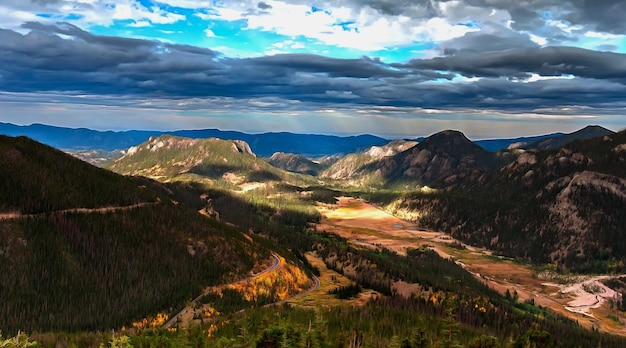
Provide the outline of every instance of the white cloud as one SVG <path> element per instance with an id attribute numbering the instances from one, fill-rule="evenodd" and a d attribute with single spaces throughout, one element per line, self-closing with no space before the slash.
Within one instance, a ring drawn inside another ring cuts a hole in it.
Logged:
<path id="1" fill-rule="evenodd" d="M 555 27 L 561 30 L 566 33 L 571 34 L 581 30 L 584 28 L 582 25 L 572 25 L 566 21 L 560 20 L 551 19 L 546 21 L 546 25 Z"/>
<path id="2" fill-rule="evenodd" d="M 150 27 L 151 25 L 152 24 L 148 21 L 144 20 L 141 20 L 128 24 L 129 27 Z"/>
<path id="3" fill-rule="evenodd" d="M 541 46 L 545 46 L 547 43 L 548 42 L 546 38 L 541 37 L 531 33 L 529 33 L 530 40 Z"/>
<path id="4" fill-rule="evenodd" d="M 569 79 L 574 79 L 573 75 L 553 76 L 544 76 L 534 73 L 532 73 L 530 78 L 529 78 L 524 82 L 534 82 L 544 80 Z"/>
<path id="5" fill-rule="evenodd" d="M 294 4 L 278 1 L 270 2 L 272 7 L 267 10 L 270 14 L 250 12 L 250 7 L 241 3 L 229 4 L 224 7 L 211 8 L 209 12 L 196 14 L 201 18 L 208 20 L 220 19 L 229 21 L 246 20 L 248 29 L 272 32 L 291 37 L 297 37 L 302 36 L 319 41 L 328 45 L 351 48 L 367 51 L 382 50 L 397 46 L 408 46 L 417 41 L 429 42 L 434 41 L 442 41 L 461 36 L 470 31 L 479 30 L 462 24 L 452 24 L 442 18 L 421 19 L 402 15 L 395 16 L 383 14 L 370 7 L 351 8 L 347 7 L 336 7 L 330 8 L 326 11 L 312 11 L 309 5 Z"/>
<path id="6" fill-rule="evenodd" d="M 13 6 L 0 5 L 0 19 L 1 27 L 15 29 L 25 22 L 29 21 L 50 22 L 62 21 L 66 20 L 85 28 L 96 25 L 107 26 L 113 25 L 115 20 L 130 20 L 134 23 L 129 26 L 139 27 L 157 24 L 170 24 L 185 20 L 185 16 L 167 11 L 156 6 L 148 8 L 144 6 L 137 0 L 118 0 L 114 2 L 107 0 L 62 0 L 44 5 L 34 2 L 24 0 L 24 2 Z M 70 17 L 78 17 L 78 19 L 67 19 Z M 20 6 L 26 10 L 19 10 Z"/>
<path id="7" fill-rule="evenodd" d="M 25 30 L 20 30 L 20 25 L 25 22 L 32 21 L 38 21 L 43 22 L 48 21 L 44 18 L 38 17 L 34 13 L 25 11 L 16 10 L 12 8 L 3 6 L 0 3 L 0 27 L 13 29 L 22 32 Z"/>
<path id="8" fill-rule="evenodd" d="M 618 35 L 614 34 L 597 32 L 593 31 L 589 31 L 584 34 L 584 36 L 591 38 L 596 38 L 608 40 L 617 39 L 622 39 L 626 36 L 622 35 Z"/>
<path id="9" fill-rule="evenodd" d="M 158 3 L 168 5 L 174 7 L 184 8 L 189 9 L 200 9 L 212 7 L 213 1 L 188 0 L 159 0 Z"/>

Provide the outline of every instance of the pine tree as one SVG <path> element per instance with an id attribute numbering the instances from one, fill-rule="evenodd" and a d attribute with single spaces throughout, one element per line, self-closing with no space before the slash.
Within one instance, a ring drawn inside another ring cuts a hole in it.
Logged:
<path id="1" fill-rule="evenodd" d="M 457 336 L 458 336 L 460 324 L 457 322 L 456 317 L 454 313 L 456 309 L 456 304 L 454 299 L 448 296 L 443 302 L 445 316 L 443 322 L 443 329 L 442 336 L 443 339 L 440 346 L 443 348 L 451 348 L 462 347 L 458 341 Z"/>

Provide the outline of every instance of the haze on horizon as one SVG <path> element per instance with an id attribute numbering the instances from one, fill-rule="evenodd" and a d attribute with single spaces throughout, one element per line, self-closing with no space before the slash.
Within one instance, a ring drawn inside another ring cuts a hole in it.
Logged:
<path id="1" fill-rule="evenodd" d="M 459 129 L 473 139 L 543 134 L 557 131 L 570 132 L 592 123 L 614 130 L 623 129 L 626 100 L 626 3 L 619 0 L 596 1 L 562 0 L 414 0 L 255 1 L 129 0 L 2 0 L 0 10 L 0 121 L 21 124 L 39 123 L 104 130 L 150 129 L 157 130 L 212 128 L 250 132 L 283 131 L 342 135 L 367 133 L 392 138 L 427 135 L 443 129 Z"/>

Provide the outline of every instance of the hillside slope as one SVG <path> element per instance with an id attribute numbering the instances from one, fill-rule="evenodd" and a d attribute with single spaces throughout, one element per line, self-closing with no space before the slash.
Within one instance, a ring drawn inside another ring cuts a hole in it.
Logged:
<path id="1" fill-rule="evenodd" d="M 216 138 L 206 139 L 192 139 L 166 135 L 158 137 L 154 137 L 136 147 L 131 147 L 123 157 L 106 166 L 110 169 L 121 174 L 130 175 L 145 176 L 161 181 L 173 181 L 191 179 L 197 181 L 234 189 L 244 189 L 242 185 L 250 183 L 280 182 L 284 181 L 291 182 L 302 181 L 306 178 L 298 174 L 290 173 L 272 166 L 263 160 L 256 157 L 248 144 L 242 141 L 221 140 Z"/>
<path id="2" fill-rule="evenodd" d="M 15 138 L 0 136 L 0 174 L 0 212 L 36 213 L 60 210 L 77 207 L 92 208 L 115 205 L 129 205 L 141 202 L 155 202 L 157 197 L 153 192 L 137 189 L 137 185 L 113 173 L 96 168 L 62 152 L 24 137 Z"/>
<path id="3" fill-rule="evenodd" d="M 423 226 L 448 231 L 455 237 L 471 244 L 484 246 L 508 255 L 527 258 L 534 261 L 555 263 L 560 267 L 582 271 L 601 272 L 623 270 L 626 262 L 625 214 L 626 200 L 626 131 L 615 134 L 583 141 L 575 141 L 558 150 L 538 151 L 521 151 L 518 158 L 492 174 L 488 178 L 465 189 L 428 195 L 414 194 L 406 197 L 396 204 L 395 209 L 410 211 Z"/>
<path id="4" fill-rule="evenodd" d="M 319 174 L 320 178 L 341 182 L 343 184 L 359 186 L 366 185 L 377 185 L 376 180 L 379 178 L 368 170 L 368 166 L 382 160 L 387 157 L 391 157 L 409 149 L 418 143 L 414 141 L 395 140 L 382 146 L 373 146 L 362 152 L 349 154 L 341 158 Z"/>
<path id="5" fill-rule="evenodd" d="M 322 173 L 320 177 L 340 180 L 349 185 L 385 186 L 406 189 L 427 186 L 442 188 L 461 185 L 483 179 L 488 172 L 495 169 L 503 162 L 498 155 L 489 152 L 474 144 L 460 132 L 447 130 L 437 133 L 426 138 L 416 145 L 408 147 L 389 156 L 347 157 L 345 161 L 339 161 Z"/>
<path id="6" fill-rule="evenodd" d="M 586 140 L 607 135 L 611 135 L 616 133 L 601 126 L 595 126 L 589 125 L 577 131 L 554 137 L 548 137 L 544 139 L 539 139 L 530 142 L 517 144 L 516 148 L 546 150 L 553 149 L 557 149 L 567 144 L 577 140 Z"/>
<path id="7" fill-rule="evenodd" d="M 278 168 L 292 172 L 307 174 L 315 176 L 323 167 L 322 165 L 311 160 L 301 155 L 294 154 L 288 153 L 276 152 L 268 159 L 268 163 Z"/>
<path id="8" fill-rule="evenodd" d="M 0 137 L 1 186 L 0 237 L 0 328 L 3 332 L 61 330 L 65 331 L 117 329 L 134 321 L 161 312 L 167 313 L 198 294 L 203 287 L 247 274 L 257 263 L 269 258 L 269 252 L 250 241 L 238 231 L 222 223 L 209 219 L 134 180 L 94 167 L 71 156 L 25 138 Z"/>
<path id="9" fill-rule="evenodd" d="M 553 133 L 549 134 L 535 136 L 523 137 L 512 138 L 498 139 L 491 139 L 477 140 L 473 142 L 486 150 L 492 152 L 496 152 L 501 150 L 505 150 L 511 148 L 519 148 L 531 143 L 552 138 L 560 137 L 564 135 L 564 133 Z"/>

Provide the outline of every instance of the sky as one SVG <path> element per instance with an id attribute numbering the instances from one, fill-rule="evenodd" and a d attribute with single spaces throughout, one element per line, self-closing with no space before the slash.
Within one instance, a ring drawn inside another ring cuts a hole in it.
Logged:
<path id="1" fill-rule="evenodd" d="M 214 128 L 255 133 L 273 131 L 347 135 L 368 133 L 394 139 L 428 135 L 444 129 L 457 129 L 474 139 L 497 138 L 573 131 L 592 123 L 617 131 L 626 127 L 626 0 L 386 0 L 276 1 L 160 0 L 0 0 L 0 121 L 21 124 L 39 123 L 104 130 L 148 129 L 159 130 Z"/>

